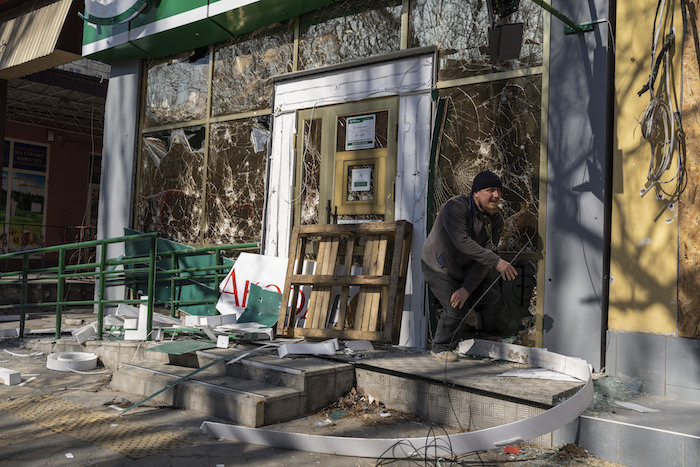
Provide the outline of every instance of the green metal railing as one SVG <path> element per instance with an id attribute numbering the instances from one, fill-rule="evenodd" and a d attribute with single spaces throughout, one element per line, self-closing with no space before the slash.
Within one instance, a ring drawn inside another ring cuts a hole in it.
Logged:
<path id="1" fill-rule="evenodd" d="M 153 311 L 156 304 L 169 307 L 172 317 L 182 305 L 214 305 L 218 299 L 218 285 L 231 268 L 232 262 L 225 264 L 222 252 L 237 250 L 259 250 L 259 243 L 220 245 L 196 248 L 176 244 L 178 249 L 158 253 L 158 233 L 140 233 L 134 235 L 68 244 L 4 254 L 0 255 L 0 260 L 21 260 L 22 270 L 0 272 L 0 286 L 21 284 L 19 336 L 25 336 L 25 323 L 28 309 L 55 307 L 56 317 L 55 338 L 60 338 L 63 309 L 67 306 L 90 306 L 97 307 L 98 339 L 102 338 L 105 307 L 122 304 L 137 305 L 143 303 L 143 299 L 105 299 L 108 287 L 125 286 L 133 290 L 139 282 L 147 284 L 146 289 L 148 311 L 147 330 L 149 338 L 153 327 Z M 94 279 L 98 297 L 91 300 L 64 300 L 66 280 Z M 56 281 L 56 300 L 29 303 L 29 288 L 32 282 L 40 281 Z M 205 284 L 207 288 L 214 290 L 210 298 L 190 300 L 179 300 L 177 295 L 183 281 L 189 283 Z M 130 242 L 148 242 L 147 253 L 108 259 L 108 245 L 124 243 L 126 251 Z M 76 264 L 67 264 L 66 259 L 67 252 L 87 248 L 99 251 L 99 261 Z M 30 258 L 43 256 L 48 253 L 57 253 L 59 263 L 55 266 L 30 268 Z M 189 267 L 179 267 L 184 257 L 211 255 L 214 264 L 209 266 Z M 167 284 L 171 290 L 169 300 L 156 300 L 155 293 L 158 284 Z M 0 305 L 0 309 L 17 309 L 17 304 Z M 170 265 L 168 269 L 163 269 L 164 259 Z M 175 244 L 164 239 L 159 240 Z"/>

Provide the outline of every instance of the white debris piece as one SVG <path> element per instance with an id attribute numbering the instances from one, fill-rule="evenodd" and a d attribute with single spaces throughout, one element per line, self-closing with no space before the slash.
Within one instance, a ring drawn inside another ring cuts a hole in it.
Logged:
<path id="1" fill-rule="evenodd" d="M 0 379 L 2 379 L 5 385 L 18 385 L 21 381 L 21 375 L 19 371 L 9 369 L 0 367 Z"/>
<path id="2" fill-rule="evenodd" d="M 319 343 L 294 343 L 284 344 L 278 348 L 278 354 L 280 358 L 290 354 L 328 355 L 334 355 L 339 347 L 338 339 L 336 338 Z"/>
<path id="3" fill-rule="evenodd" d="M 650 408 L 637 404 L 631 402 L 619 401 L 615 401 L 614 404 L 632 410 L 642 413 L 650 413 L 659 412 L 659 410 Z"/>
<path id="4" fill-rule="evenodd" d="M 515 377 L 539 379 L 555 380 L 559 381 L 580 382 L 580 380 L 556 371 L 539 368 L 532 368 L 530 369 L 522 369 L 510 370 L 500 374 L 497 376 Z"/>
<path id="5" fill-rule="evenodd" d="M 85 342 L 90 338 L 96 336 L 98 331 L 97 321 L 89 324 L 72 332 L 72 335 L 81 346 Z"/>

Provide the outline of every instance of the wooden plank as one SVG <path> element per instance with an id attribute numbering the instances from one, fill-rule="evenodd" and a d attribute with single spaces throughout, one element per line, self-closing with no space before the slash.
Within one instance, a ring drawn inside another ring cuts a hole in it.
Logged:
<path id="1" fill-rule="evenodd" d="M 300 285 L 309 284 L 313 287 L 309 303 L 305 328 L 294 327 L 294 322 L 289 328 L 291 335 L 326 339 L 334 337 L 349 339 L 364 339 L 382 342 L 398 342 L 398 337 L 410 248 L 412 225 L 404 220 L 393 223 L 380 223 L 379 227 L 362 224 L 337 226 L 301 226 L 296 232 L 295 243 L 290 244 L 290 265 L 301 262 L 300 268 L 289 269 L 286 282 L 287 296 L 292 290 L 297 296 Z M 307 243 L 314 237 L 321 237 L 317 255 L 317 266 L 313 275 L 302 274 L 303 262 Z M 341 302 L 338 314 L 338 322 L 333 329 L 325 329 L 333 287 L 341 287 Z M 361 288 L 357 298 L 357 308 L 352 329 L 346 328 L 345 323 L 347 316 L 347 300 L 351 285 Z M 363 270 L 361 275 L 355 276 L 350 274 L 354 250 L 360 247 L 358 238 L 366 236 L 362 262 Z M 342 235 L 347 236 L 347 240 L 344 262 L 345 269 L 344 274 L 336 274 L 335 270 Z M 390 254 L 386 253 L 392 237 L 394 244 Z"/>
<path id="2" fill-rule="evenodd" d="M 389 289 L 386 312 L 383 320 L 384 326 L 384 337 L 389 342 L 398 342 L 400 320 L 402 313 L 404 293 L 409 260 L 412 236 L 412 225 L 404 221 L 400 221 L 397 226 L 391 264 L 390 273 L 391 282 Z"/>
<path id="3" fill-rule="evenodd" d="M 381 289 L 373 287 L 368 289 L 367 296 L 368 307 L 363 318 L 363 323 L 362 330 L 373 331 L 378 328 L 378 320 L 381 297 Z M 377 243 L 374 256 L 373 256 L 370 269 L 370 274 L 374 275 L 379 274 L 383 274 L 386 258 L 387 243 L 388 243 L 387 235 L 382 235 L 377 238 Z"/>
<path id="4" fill-rule="evenodd" d="M 310 327 L 314 328 L 318 327 L 318 317 L 321 306 L 323 287 L 314 287 L 310 295 L 306 323 L 305 327 Z M 321 237 L 316 258 L 316 267 L 315 271 L 321 274 L 325 273 L 324 265 L 328 248 L 327 242 Z"/>
<path id="5" fill-rule="evenodd" d="M 293 228 L 292 238 L 290 244 L 290 250 L 285 282 L 278 320 L 276 326 L 276 333 L 279 335 L 288 335 L 294 326 L 294 316 L 296 304 L 298 297 L 298 287 L 294 287 L 294 292 L 292 296 L 292 306 L 287 309 L 290 302 L 291 278 L 294 272 L 294 267 L 295 259 L 298 255 L 300 250 L 298 234 L 298 228 Z"/>
<path id="6" fill-rule="evenodd" d="M 292 282 L 295 284 L 309 285 L 322 287 L 325 286 L 338 286 L 339 284 L 357 286 L 371 286 L 378 287 L 390 285 L 390 277 L 387 275 L 359 275 L 355 276 L 347 275 L 317 275 L 300 274 L 292 276 Z"/>
<path id="7" fill-rule="evenodd" d="M 296 328 L 295 333 L 295 337 L 301 337 L 321 339 L 330 339 L 334 338 L 354 340 L 366 340 L 378 342 L 384 342 L 384 336 L 382 332 L 363 331 L 347 329 L 343 330 L 329 329 L 301 328 Z"/>
<path id="8" fill-rule="evenodd" d="M 334 327 L 334 329 L 340 330 L 345 329 L 345 322 L 347 311 L 349 293 L 349 289 L 355 277 L 351 275 L 352 271 L 352 260 L 354 251 L 355 237 L 353 236 L 349 236 L 345 248 L 344 271 L 345 275 L 343 279 L 335 281 L 337 283 L 342 283 L 342 287 L 338 315 L 338 319 Z M 386 278 L 380 278 L 383 280 Z"/>
<path id="9" fill-rule="evenodd" d="M 299 226 L 299 236 L 327 235 L 346 236 L 357 235 L 355 236 L 368 235 L 372 235 L 389 234 L 394 232 L 401 221 L 395 222 L 374 222 L 355 224 L 320 224 Z"/>
<path id="10" fill-rule="evenodd" d="M 357 301 L 357 307 L 355 317 L 355 330 L 362 330 L 364 316 L 369 304 L 367 298 L 367 292 L 365 288 L 361 288 L 358 294 Z M 374 249 L 376 245 L 375 236 L 367 236 L 364 247 L 362 273 L 364 274 L 368 274 L 371 266 Z"/>
<path id="11" fill-rule="evenodd" d="M 404 227 L 402 223 L 398 223 L 394 239 L 394 245 L 392 253 L 392 261 L 390 269 L 390 273 L 391 283 L 389 287 L 389 293 L 387 299 L 386 313 L 383 320 L 384 326 L 383 330 L 385 339 L 393 341 L 393 326 L 397 311 L 397 298 L 395 293 L 398 287 L 400 270 L 401 254 L 404 236 L 403 238 Z"/>
<path id="12" fill-rule="evenodd" d="M 332 287 L 338 284 L 334 284 L 331 286 L 324 286 L 322 294 L 323 294 L 322 306 L 319 312 L 318 321 L 317 328 L 325 329 L 328 321 L 328 317 L 330 309 L 333 303 L 332 297 L 333 299 Z M 336 236 L 329 240 L 328 250 L 326 256 L 324 272 L 326 275 L 330 275 L 335 272 L 337 257 L 339 246 L 339 237 Z"/>

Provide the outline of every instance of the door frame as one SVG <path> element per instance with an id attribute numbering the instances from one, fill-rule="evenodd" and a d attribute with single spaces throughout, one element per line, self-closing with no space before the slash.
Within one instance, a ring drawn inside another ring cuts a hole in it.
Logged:
<path id="1" fill-rule="evenodd" d="M 342 214 L 360 214 L 360 210 L 368 214 L 383 215 L 385 221 L 393 221 L 395 210 L 395 180 L 397 172 L 397 143 L 398 117 L 400 101 L 399 96 L 388 96 L 325 106 L 320 108 L 298 109 L 297 114 L 297 128 L 299 132 L 295 142 L 295 169 L 293 199 L 293 225 L 298 225 L 301 220 L 302 183 L 303 177 L 305 151 L 305 125 L 308 120 L 321 120 L 321 132 L 319 182 L 318 223 L 328 223 L 326 212 L 329 200 L 331 207 L 341 205 Z M 386 147 L 348 151 L 337 151 L 338 129 L 338 118 L 375 113 L 387 110 L 387 136 Z M 377 184 L 375 201 L 360 201 L 352 206 L 341 200 L 344 185 L 336 183 L 345 176 L 344 166 L 353 161 L 358 163 L 376 161 L 376 171 L 380 180 Z"/>

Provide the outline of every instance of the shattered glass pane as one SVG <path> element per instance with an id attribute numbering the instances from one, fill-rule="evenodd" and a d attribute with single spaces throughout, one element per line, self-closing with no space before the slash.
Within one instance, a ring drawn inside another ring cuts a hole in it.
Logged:
<path id="1" fill-rule="evenodd" d="M 205 118 L 207 106 L 209 55 L 207 48 L 202 48 L 166 60 L 152 61 L 147 64 L 147 85 L 145 103 L 145 128 Z"/>
<path id="2" fill-rule="evenodd" d="M 251 137 L 251 133 L 258 124 L 254 118 L 211 124 L 207 175 L 206 226 L 203 240 L 207 244 L 229 244 L 259 242 L 261 238 L 267 152 L 255 152 Z"/>
<path id="3" fill-rule="evenodd" d="M 266 30 L 266 35 L 259 35 L 259 32 L 252 33 L 216 48 L 214 55 L 214 74 L 212 86 L 212 115 L 217 116 L 263 109 L 271 107 L 272 93 L 272 77 L 292 71 L 293 55 L 293 22 L 289 23 L 274 29 Z"/>
<path id="4" fill-rule="evenodd" d="M 522 0 L 517 12 L 510 16 L 510 23 L 523 23 L 523 36 L 519 59 L 490 63 L 488 32 L 490 21 L 486 4 L 483 0 L 411 0 L 410 5 L 410 22 L 409 47 L 416 47 L 434 45 L 438 47 L 439 65 L 438 79 L 444 80 L 533 66 L 542 65 L 543 25 L 543 9 L 529 0 Z"/>
<path id="5" fill-rule="evenodd" d="M 166 238 L 182 243 L 191 244 L 199 242 L 204 156 L 204 126 L 195 126 L 187 128 L 144 134 L 141 146 L 139 191 L 137 197 L 138 212 L 136 229 L 143 232 L 158 232 Z"/>
<path id="6" fill-rule="evenodd" d="M 436 206 L 440 206 L 449 198 L 458 194 L 469 193 L 474 176 L 481 170 L 492 170 L 500 176 L 504 185 L 503 200 L 500 206 L 507 224 L 499 246 L 501 251 L 518 251 L 525 245 L 524 251 L 536 251 L 536 241 L 538 210 L 540 131 L 541 76 L 531 76 L 440 90 L 441 97 L 447 98 L 447 119 L 439 156 L 434 193 Z"/>
<path id="7" fill-rule="evenodd" d="M 301 191 L 300 200 L 301 204 L 300 225 L 310 225 L 319 223 L 320 182 L 321 148 L 322 123 L 322 119 L 316 119 L 312 121 L 307 120 L 304 122 L 303 159 L 301 178 Z"/>
<path id="8" fill-rule="evenodd" d="M 301 30 L 299 44 L 299 68 L 303 70 L 313 69 L 328 65 L 346 62 L 381 54 L 400 50 L 400 42 L 402 3 L 400 0 L 367 0 L 357 1 L 346 0 L 337 2 L 301 17 Z"/>

